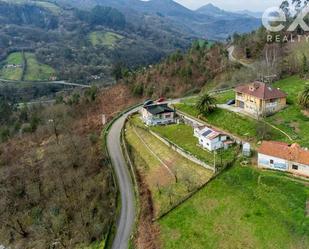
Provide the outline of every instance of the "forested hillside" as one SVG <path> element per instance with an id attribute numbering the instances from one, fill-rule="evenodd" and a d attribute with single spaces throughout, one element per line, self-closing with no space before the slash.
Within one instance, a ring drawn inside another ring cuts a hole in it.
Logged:
<path id="1" fill-rule="evenodd" d="M 86 10 L 77 9 L 43 1 L 0 1 L 0 74 L 3 78 L 2 71 L 8 68 L 15 70 L 6 60 L 12 52 L 32 52 L 39 64 L 46 65 L 52 68 L 56 73 L 46 74 L 45 80 L 52 78 L 85 83 L 93 81 L 105 82 L 113 82 L 112 70 L 114 65 L 120 62 L 126 67 L 134 68 L 138 66 L 156 62 L 176 49 L 185 49 L 190 43 L 190 38 L 173 27 L 169 27 L 159 20 L 137 20 L 133 23 L 120 11 L 114 8 L 101 6 L 95 6 Z M 110 35 L 120 38 L 111 40 Z M 22 67 L 22 64 L 17 64 L 13 67 Z M 98 37 L 100 42 L 93 42 Z M 160 24 L 160 29 L 155 28 Z"/>
<path id="2" fill-rule="evenodd" d="M 76 91 L 72 94 L 65 94 L 58 98 L 56 103 L 50 106 L 34 105 L 23 105 L 16 109 L 0 97 L 0 194 L 0 247 L 11 248 L 35 249 L 50 248 L 58 249 L 63 248 L 73 249 L 88 248 L 103 248 L 105 244 L 116 214 L 116 191 L 109 161 L 102 147 L 104 139 L 100 137 L 102 126 L 102 111 L 109 121 L 117 112 L 140 101 L 132 96 L 126 86 L 118 85 L 100 92 L 94 87 L 85 91 Z"/>
<path id="3" fill-rule="evenodd" d="M 238 67 L 236 65 L 228 60 L 228 52 L 225 45 L 218 43 L 212 43 L 201 40 L 193 43 L 192 47 L 186 53 L 182 53 L 179 51 L 174 53 L 169 56 L 160 63 L 141 70 L 130 72 L 123 75 L 123 81 L 130 86 L 133 93 L 138 96 L 153 97 L 153 98 L 162 96 L 169 97 L 178 97 L 187 94 L 191 94 L 199 92 L 203 87 L 207 86 L 219 76 Z"/>

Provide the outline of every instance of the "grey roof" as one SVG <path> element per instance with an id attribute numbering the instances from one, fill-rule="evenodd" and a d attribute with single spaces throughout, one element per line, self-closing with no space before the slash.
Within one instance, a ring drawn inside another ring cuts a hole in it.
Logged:
<path id="1" fill-rule="evenodd" d="M 155 115 L 166 113 L 170 113 L 175 111 L 169 107 L 168 106 L 167 104 L 154 104 L 156 105 L 151 105 L 143 107 L 147 110 L 147 111 L 154 115 Z"/>

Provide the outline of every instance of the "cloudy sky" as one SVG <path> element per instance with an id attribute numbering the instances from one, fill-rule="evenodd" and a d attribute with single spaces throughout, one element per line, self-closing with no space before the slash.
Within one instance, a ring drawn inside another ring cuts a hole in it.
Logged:
<path id="1" fill-rule="evenodd" d="M 281 0 L 230 0 L 174 0 L 177 2 L 182 4 L 189 8 L 194 9 L 206 4 L 211 3 L 223 9 L 228 10 L 243 10 L 245 9 L 253 11 L 263 11 L 267 8 L 270 7 L 277 6 L 283 1 Z"/>

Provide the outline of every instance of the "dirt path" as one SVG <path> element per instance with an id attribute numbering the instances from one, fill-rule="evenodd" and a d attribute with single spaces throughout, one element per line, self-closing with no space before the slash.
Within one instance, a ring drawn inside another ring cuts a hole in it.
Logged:
<path id="1" fill-rule="evenodd" d="M 233 45 L 229 47 L 228 46 L 227 50 L 229 54 L 229 59 L 230 61 L 238 63 L 245 67 L 249 68 L 254 69 L 252 64 L 247 63 L 234 57 L 234 54 L 235 46 Z"/>

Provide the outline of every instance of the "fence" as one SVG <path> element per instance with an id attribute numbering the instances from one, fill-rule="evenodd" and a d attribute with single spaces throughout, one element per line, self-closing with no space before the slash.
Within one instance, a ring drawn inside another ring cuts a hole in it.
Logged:
<path id="1" fill-rule="evenodd" d="M 149 131 L 150 133 L 165 144 L 178 153 L 189 160 L 205 168 L 214 172 L 215 174 L 216 170 L 215 167 L 210 166 L 204 162 L 198 159 L 194 156 L 183 149 L 177 145 L 165 138 L 150 130 Z"/>

